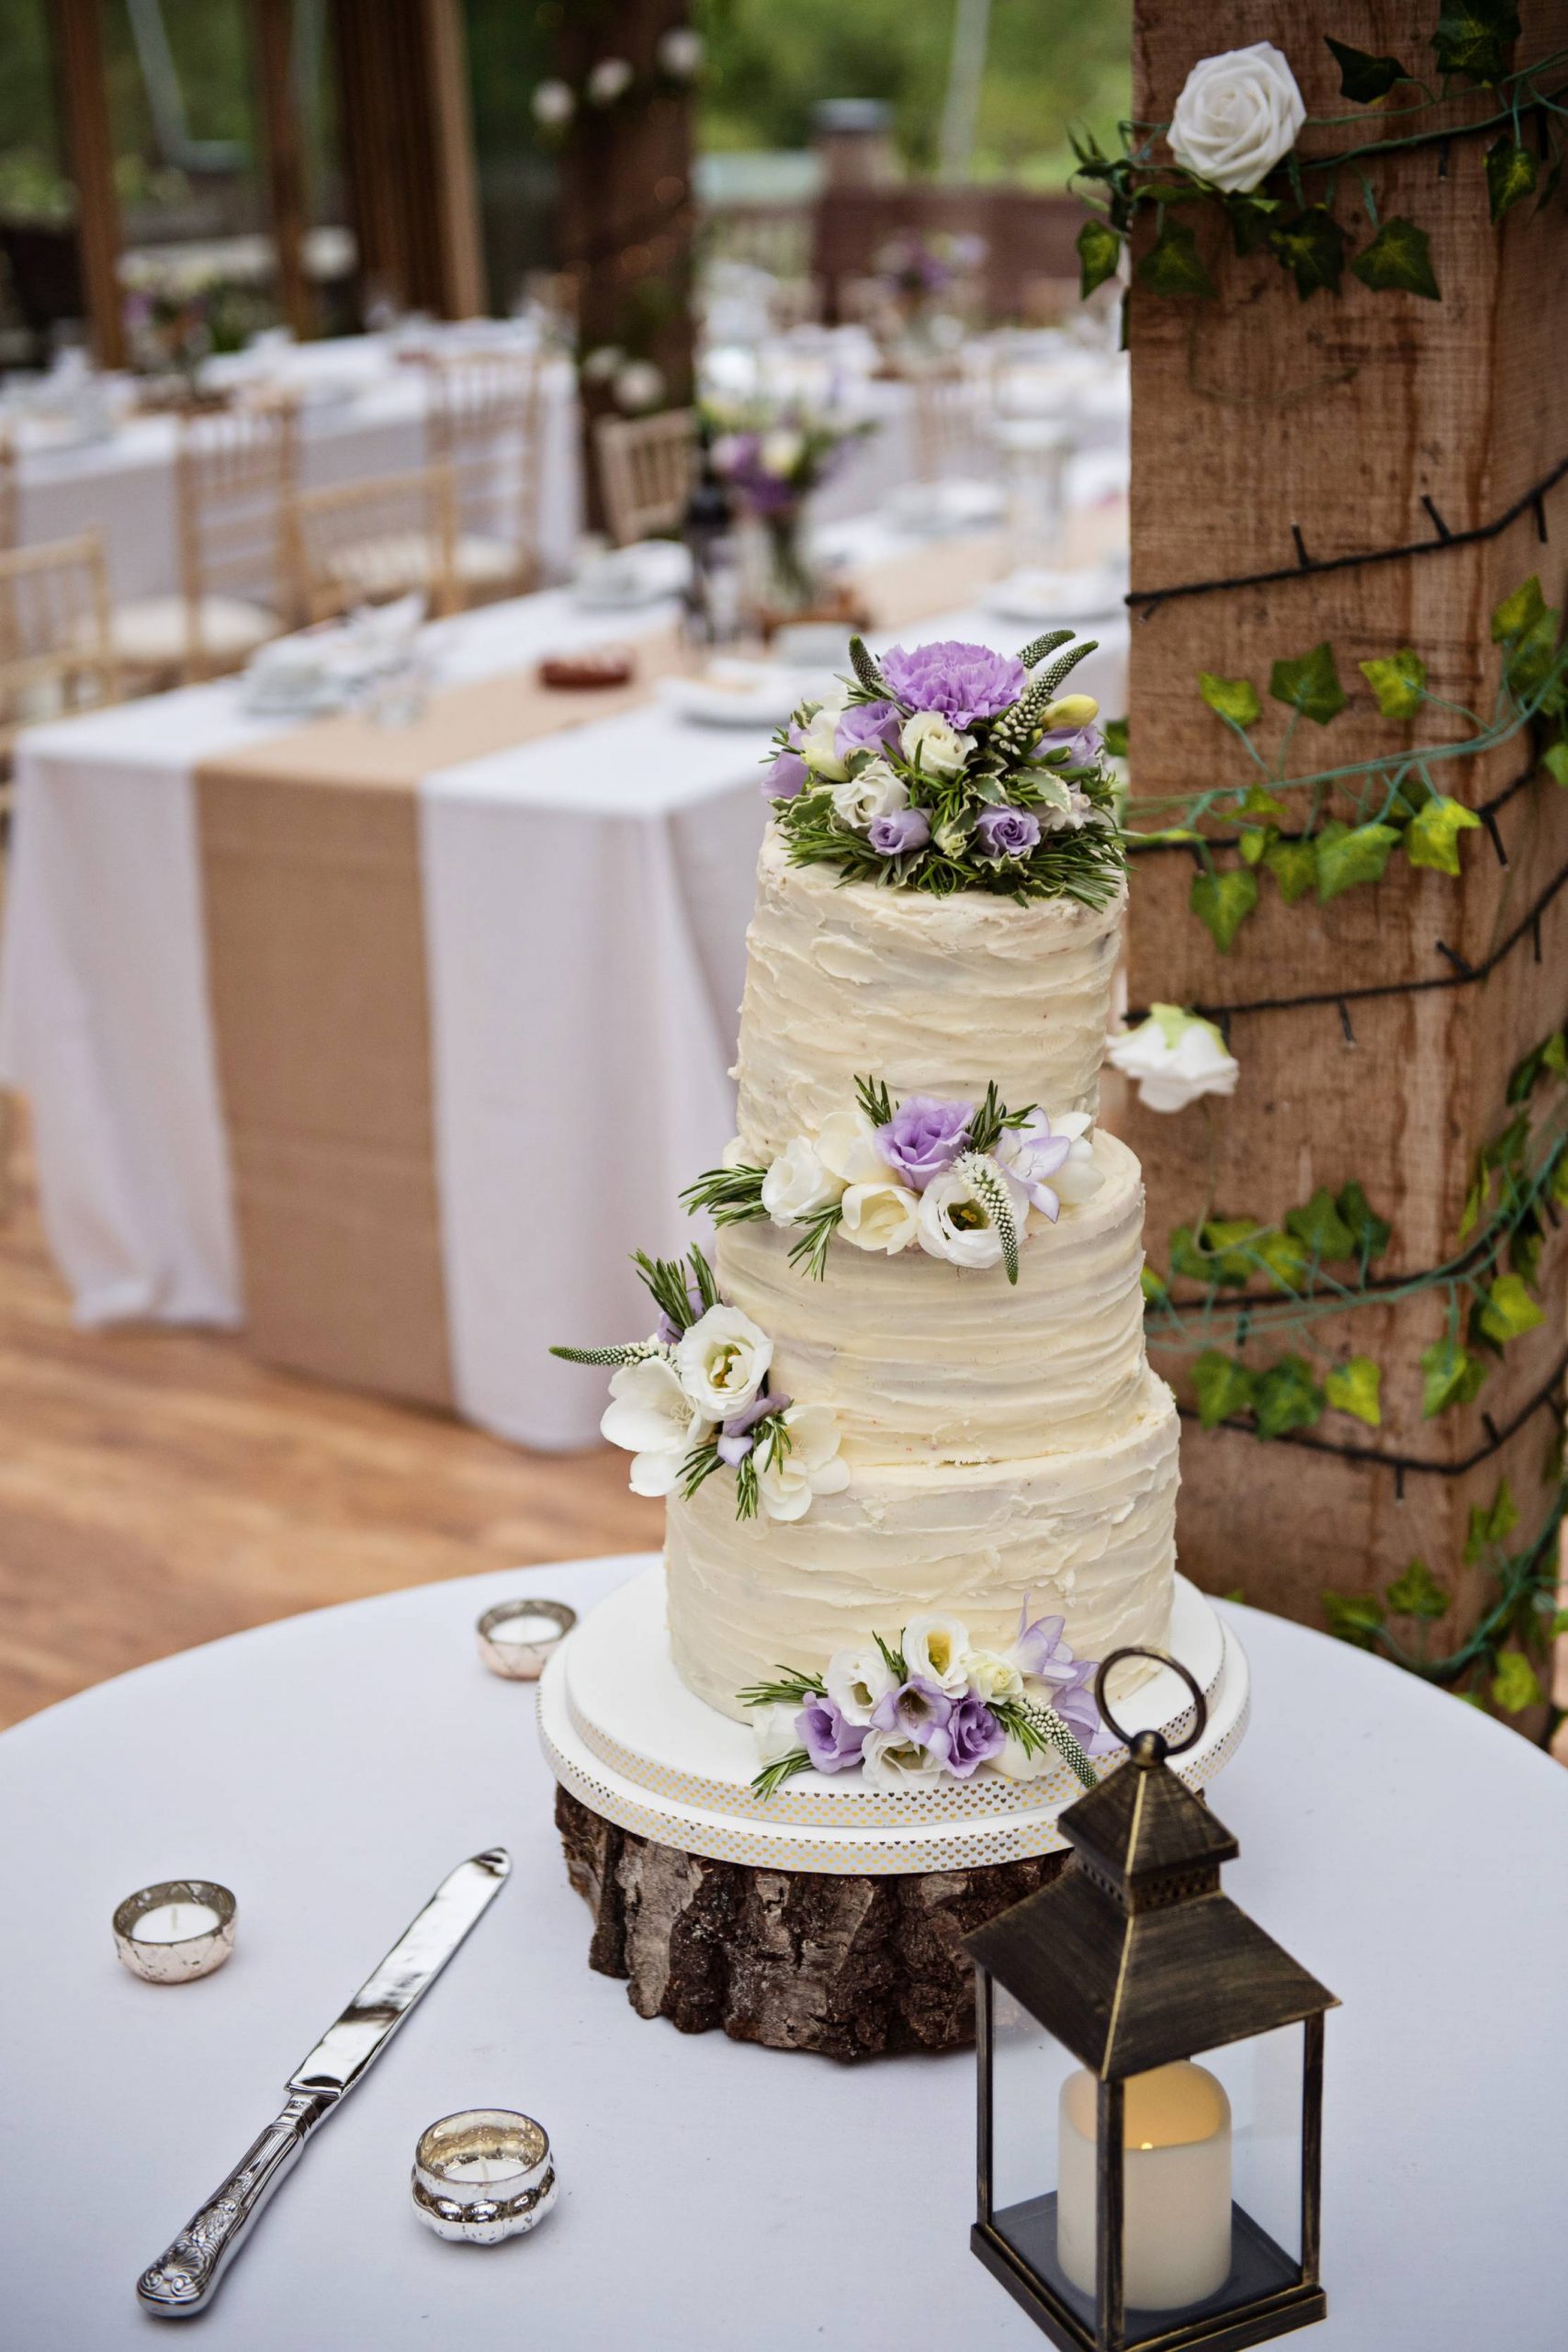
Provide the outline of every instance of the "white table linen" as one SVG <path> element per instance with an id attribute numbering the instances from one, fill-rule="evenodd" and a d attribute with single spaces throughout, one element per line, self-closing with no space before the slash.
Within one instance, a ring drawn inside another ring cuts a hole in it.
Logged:
<path id="1" fill-rule="evenodd" d="M 511 2352 L 521 2340 L 559 2352 L 884 2351 L 914 2345 L 1039 2347 L 1039 2334 L 967 2251 L 974 2195 L 974 2060 L 964 2052 L 838 2065 L 637 2019 L 621 1985 L 588 1970 L 589 1914 L 566 1882 L 528 1689 L 485 1674 L 470 1632 L 480 1607 L 528 1589 L 585 1606 L 643 1562 L 605 1561 L 475 1577 L 299 1617 L 176 1657 L 66 1702 L 0 1736 L 0 1868 L 11 1897 L 0 1917 L 0 2215 L 6 2341 L 40 2352 L 130 2352 L 152 2341 L 133 2283 L 276 2110 L 285 2077 L 448 1868 L 496 1841 L 513 1854 L 513 1879 L 363 2086 L 310 2144 L 199 2324 L 207 2352 Z M 1568 1882 L 1555 1863 L 1568 1834 L 1568 1775 L 1511 1733 L 1378 1661 L 1280 1620 L 1226 1607 L 1253 1666 L 1253 1727 L 1212 1794 L 1243 1848 L 1226 1888 L 1345 2002 L 1327 2020 L 1324 2245 L 1329 2320 L 1304 2341 L 1325 2352 L 1559 2352 L 1561 2191 L 1568 2149 L 1561 2049 L 1568 2031 Z M 419 2131 L 444 2112 L 493 2104 L 536 2113 L 555 2142 L 563 2197 L 536 2234 L 491 2251 L 443 2245 L 409 2211 L 409 2166 Z M 178 1990 L 138 1984 L 114 1960 L 108 1916 L 137 1885 L 191 1871 L 221 1879 L 238 1896 L 236 1955 L 220 1973 Z"/>

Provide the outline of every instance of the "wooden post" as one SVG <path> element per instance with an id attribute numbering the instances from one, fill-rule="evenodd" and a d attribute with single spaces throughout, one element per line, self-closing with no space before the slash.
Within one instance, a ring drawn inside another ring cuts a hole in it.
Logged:
<path id="1" fill-rule="evenodd" d="M 100 367 L 118 368 L 125 364 L 124 331 L 118 270 L 120 237 L 106 79 L 100 0 L 55 0 L 51 17 L 64 136 L 77 197 L 77 235 L 92 349 Z"/>
<path id="2" fill-rule="evenodd" d="M 295 0 L 252 0 L 268 210 L 276 251 L 278 305 L 284 321 L 299 340 L 308 339 L 315 330 L 316 317 L 314 296 L 305 266 L 303 248 L 308 215 L 303 158 L 292 73 Z"/>
<path id="3" fill-rule="evenodd" d="M 1560 212 L 1527 205 L 1492 224 L 1483 156 L 1493 132 L 1371 159 L 1366 167 L 1382 219 L 1406 216 L 1427 230 L 1441 300 L 1344 282 L 1304 301 L 1271 258 L 1216 253 L 1217 299 L 1164 298 L 1135 283 L 1129 313 L 1134 380 L 1133 582 L 1136 593 L 1292 568 L 1296 576 L 1134 607 L 1130 716 L 1134 799 L 1248 781 L 1247 754 L 1198 695 L 1199 672 L 1254 680 L 1265 707 L 1254 734 L 1274 743 L 1286 714 L 1268 698 L 1271 662 L 1330 640 L 1351 706 L 1327 729 L 1298 724 L 1290 765 L 1296 774 L 1467 731 L 1430 707 L 1401 732 L 1381 717 L 1356 663 L 1412 647 L 1429 666 L 1431 692 L 1489 717 L 1498 691 L 1492 609 L 1532 571 L 1560 603 L 1568 542 L 1568 479 L 1530 496 L 1568 454 L 1568 376 L 1561 363 L 1563 238 Z M 1171 1230 L 1214 1215 L 1276 1223 L 1316 1191 L 1358 1182 L 1393 1233 L 1374 1276 L 1398 1282 L 1454 1260 L 1477 1150 L 1509 1125 L 1508 1074 L 1568 1010 L 1568 795 L 1536 769 L 1529 735 L 1444 766 L 1440 789 L 1491 817 L 1463 838 L 1458 879 L 1393 859 L 1381 884 L 1287 906 L 1270 877 L 1224 956 L 1189 907 L 1195 862 L 1184 847 L 1149 849 L 1134 860 L 1130 1001 L 1197 1005 L 1225 1023 L 1243 1073 L 1235 1097 L 1166 1117 L 1134 1107 L 1118 1122 L 1145 1163 L 1150 1263 L 1165 1270 Z M 1537 1277 L 1545 1321 L 1507 1347 L 1475 1399 L 1427 1418 L 1419 1355 L 1444 1334 L 1449 1302 L 1438 1289 L 1354 1309 L 1275 1341 L 1245 1333 L 1230 1291 L 1211 1342 L 1259 1372 L 1287 1351 L 1372 1356 L 1383 1370 L 1381 1427 L 1330 1410 L 1312 1431 L 1263 1443 L 1243 1427 L 1185 1428 L 1179 1532 L 1183 1568 L 1205 1584 L 1321 1623 L 1323 1592 L 1379 1594 L 1418 1555 L 1457 1601 L 1430 1640 L 1446 1656 L 1499 1595 L 1484 1563 L 1462 1565 L 1472 1506 L 1489 1510 L 1505 1477 L 1519 1514 L 1512 1552 L 1550 1521 L 1567 1268 L 1561 1237 L 1548 1239 Z M 1165 122 L 1195 61 L 1266 37 L 1286 52 L 1313 118 L 1350 116 L 1325 35 L 1399 58 L 1436 84 L 1427 0 L 1375 0 L 1350 18 L 1316 0 L 1135 0 L 1135 116 Z M 1521 0 L 1517 66 L 1568 43 L 1568 0 Z M 1321 574 L 1299 566 L 1480 530 L 1519 506 L 1511 522 L 1475 544 Z M 1461 86 L 1444 112 L 1417 118 L 1424 132 L 1495 111 L 1485 92 Z M 1370 235 L 1353 171 L 1343 176 L 1336 209 L 1362 247 Z M 1156 1359 L 1191 1407 L 1193 1349 L 1155 1347 Z M 1344 125 L 1303 134 L 1303 153 L 1349 143 Z M 1212 855 L 1221 870 L 1240 865 L 1234 819 Z M 1395 132 L 1373 112 L 1368 140 Z"/>
<path id="4" fill-rule="evenodd" d="M 400 305 L 450 318 L 471 316 L 484 309 L 483 273 L 473 171 L 467 74 L 459 0 L 333 0 L 333 18 L 345 164 L 362 280 Z"/>

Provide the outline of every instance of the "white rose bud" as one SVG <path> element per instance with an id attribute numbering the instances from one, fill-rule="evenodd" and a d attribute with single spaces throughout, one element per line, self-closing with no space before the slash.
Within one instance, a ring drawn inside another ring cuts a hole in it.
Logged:
<path id="1" fill-rule="evenodd" d="M 965 1680 L 976 1694 L 987 1702 L 1021 1697 L 1023 1689 L 1023 1680 L 1021 1671 L 1011 1660 L 986 1650 L 969 1650 L 962 1661 Z"/>
<path id="2" fill-rule="evenodd" d="M 759 1764 L 765 1768 L 801 1747 L 803 1744 L 796 1721 L 800 1709 L 793 1704 L 776 1703 L 757 1710 L 752 1716 L 752 1727 Z"/>
<path id="3" fill-rule="evenodd" d="M 841 821 L 858 831 L 864 831 L 874 819 L 908 806 L 908 788 L 888 762 L 878 754 L 866 763 L 856 775 L 838 783 L 832 793 L 832 807 Z"/>
<path id="4" fill-rule="evenodd" d="M 863 1250 L 898 1254 L 919 1236 L 919 1195 L 891 1180 L 851 1184 L 842 1195 L 840 1237 Z"/>
<path id="5" fill-rule="evenodd" d="M 931 777 L 946 778 L 960 775 L 976 741 L 972 735 L 958 733 L 940 713 L 920 711 L 904 721 L 900 729 L 900 743 L 906 758 Z"/>
<path id="6" fill-rule="evenodd" d="M 848 1185 L 878 1184 L 888 1178 L 888 1164 L 879 1149 L 872 1125 L 859 1110 L 844 1110 L 833 1113 L 824 1122 L 818 1136 L 817 1150 L 824 1167 Z"/>
<path id="7" fill-rule="evenodd" d="M 1169 149 L 1179 165 L 1209 184 L 1228 192 L 1251 192 L 1292 150 L 1306 118 L 1306 107 L 1286 57 L 1270 42 L 1263 41 L 1200 60 L 1191 71 L 1177 102 L 1168 134 Z"/>
<path id="8" fill-rule="evenodd" d="M 1240 1067 L 1226 1047 L 1218 1027 L 1173 1005 L 1155 1005 L 1147 1021 L 1109 1041 L 1106 1057 L 1114 1067 L 1137 1083 L 1140 1100 L 1147 1109 L 1164 1113 L 1177 1113 L 1206 1095 L 1229 1096 L 1235 1091 Z"/>
<path id="9" fill-rule="evenodd" d="M 774 1159 L 764 1177 L 761 1188 L 762 1205 L 774 1224 L 784 1227 L 796 1226 L 837 1202 L 843 1189 L 841 1182 L 828 1170 L 809 1139 L 798 1136 Z"/>
<path id="10" fill-rule="evenodd" d="M 675 1366 L 686 1396 L 704 1418 L 719 1422 L 738 1413 L 760 1393 L 773 1358 L 773 1341 L 740 1309 L 724 1304 L 710 1307 L 681 1338 L 675 1348 Z"/>

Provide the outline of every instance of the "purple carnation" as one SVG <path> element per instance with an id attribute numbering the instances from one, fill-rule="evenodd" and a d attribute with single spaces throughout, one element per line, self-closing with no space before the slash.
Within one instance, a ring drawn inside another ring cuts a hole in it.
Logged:
<path id="1" fill-rule="evenodd" d="M 904 1100 L 890 1121 L 876 1130 L 875 1140 L 883 1157 L 902 1181 L 920 1192 L 966 1149 L 974 1110 L 969 1102 L 912 1095 Z"/>
<path id="2" fill-rule="evenodd" d="M 1021 858 L 1036 846 L 1041 837 L 1040 821 L 1032 812 L 1007 807 L 987 807 L 976 820 L 974 831 L 976 855 L 997 862 Z"/>
<path id="3" fill-rule="evenodd" d="M 893 703 L 881 702 L 852 704 L 842 714 L 835 734 L 835 749 L 841 761 L 863 750 L 879 752 L 897 748 L 901 717 Z"/>
<path id="4" fill-rule="evenodd" d="M 833 1701 L 825 1695 L 814 1696 L 795 1720 L 795 1727 L 817 1771 L 829 1774 L 859 1764 L 866 1727 L 850 1724 Z"/>
<path id="5" fill-rule="evenodd" d="M 887 857 L 907 854 L 927 846 L 931 838 L 930 823 L 923 812 L 914 808 L 905 808 L 874 819 L 867 829 L 867 837 L 872 847 L 881 855 Z"/>
<path id="6" fill-rule="evenodd" d="M 968 1779 L 978 1766 L 997 1755 L 1006 1746 L 1006 1734 L 984 1701 L 971 1693 L 957 1701 L 946 1728 L 949 1741 L 948 1769 L 954 1778 Z"/>
<path id="7" fill-rule="evenodd" d="M 1015 658 L 1003 656 L 985 647 L 948 639 L 907 651 L 899 646 L 892 649 L 881 659 L 881 673 L 894 694 L 912 710 L 940 713 L 960 732 L 976 720 L 993 718 L 1017 701 L 1028 684 L 1028 673 Z"/>
<path id="8" fill-rule="evenodd" d="M 896 1735 L 918 1746 L 927 1747 L 945 1760 L 949 1747 L 948 1726 L 954 1712 L 953 1702 L 931 1680 L 916 1675 L 880 1700 L 872 1715 L 872 1726 L 883 1732 Z"/>

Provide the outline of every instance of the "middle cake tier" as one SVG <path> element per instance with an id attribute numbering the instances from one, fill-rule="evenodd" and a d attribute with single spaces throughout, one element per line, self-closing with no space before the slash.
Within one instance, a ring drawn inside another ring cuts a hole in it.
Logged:
<path id="1" fill-rule="evenodd" d="M 833 1408 L 846 1463 L 990 1463 L 1046 1457 L 1120 1431 L 1139 1409 L 1145 1394 L 1142 1269 L 1143 1187 L 1137 1159 L 1122 1143 L 1100 1131 L 1092 1145 L 1101 1189 L 1053 1224 L 1034 1214 L 1020 1252 L 1018 1283 L 1010 1286 L 1001 1268 L 960 1269 L 910 1247 L 894 1257 L 861 1250 L 840 1238 L 829 1245 L 821 1281 L 788 1263 L 794 1234 L 762 1222 L 730 1226 L 717 1236 L 716 1264 L 722 1294 L 773 1340 L 773 1389 Z"/>

